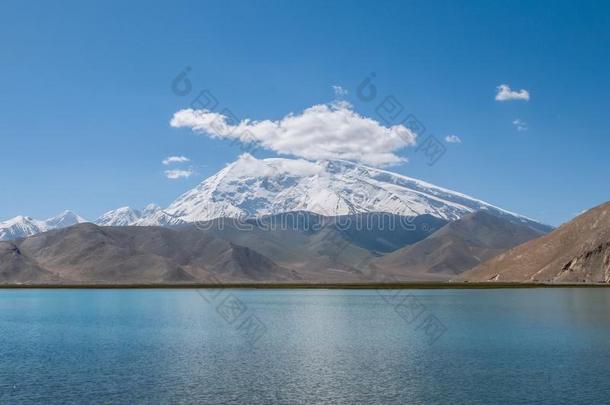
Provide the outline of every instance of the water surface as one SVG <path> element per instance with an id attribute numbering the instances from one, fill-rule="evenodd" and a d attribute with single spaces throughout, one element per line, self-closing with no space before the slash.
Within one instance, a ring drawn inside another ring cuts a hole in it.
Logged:
<path id="1" fill-rule="evenodd" d="M 610 289 L 504 289 L 500 290 L 402 290 L 392 297 L 374 290 L 225 290 L 221 291 L 171 290 L 0 290 L 0 403 L 33 402 L 60 403 L 254 403 L 393 403 L 398 404 L 583 403 L 606 403 L 610 389 Z"/>

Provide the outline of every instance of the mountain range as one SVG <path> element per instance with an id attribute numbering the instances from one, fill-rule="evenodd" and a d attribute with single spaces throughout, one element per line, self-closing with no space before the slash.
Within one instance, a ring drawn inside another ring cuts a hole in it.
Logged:
<path id="1" fill-rule="evenodd" d="M 97 285 L 143 284 L 286 283 L 351 283 L 424 282 L 608 283 L 610 279 L 610 203 L 605 203 L 548 234 L 483 210 L 449 222 L 426 214 L 414 217 L 405 217 L 383 213 L 367 213 L 330 217 L 303 211 L 264 216 L 254 219 L 217 218 L 213 220 L 173 226 L 101 226 L 83 223 L 18 240 L 0 242 L 0 282 L 4 284 Z"/>
<path id="2" fill-rule="evenodd" d="M 89 223 L 82 223 L 71 227 L 43 233 L 21 240 L 0 242 L 0 275 L 3 283 L 17 284 L 28 283 L 59 284 L 126 284 L 212 282 L 217 278 L 227 281 L 255 280 L 260 281 L 280 281 L 291 277 L 290 271 L 281 268 L 265 257 L 248 249 L 204 233 L 193 227 L 177 230 L 160 227 L 102 227 Z"/>
<path id="3" fill-rule="evenodd" d="M 391 273 L 396 280 L 446 281 L 507 250 L 523 243 L 544 235 L 544 233 L 525 225 L 508 221 L 484 211 L 479 211 L 463 217 L 446 225 L 426 238 L 412 245 L 399 249 L 373 261 L 373 266 L 383 269 L 387 273 Z"/>
<path id="4" fill-rule="evenodd" d="M 165 209 L 153 204 L 141 210 L 124 207 L 106 213 L 92 223 L 68 210 L 48 220 L 19 217 L 0 223 L 0 284 L 94 284 L 109 285 L 132 284 L 267 283 L 340 283 L 425 282 L 610 283 L 610 202 L 595 208 L 556 229 L 474 198 L 401 175 L 344 161 L 313 162 L 291 159 L 258 159 L 244 155 L 178 198 Z"/>
<path id="5" fill-rule="evenodd" d="M 450 222 L 473 212 L 483 210 L 543 232 L 549 231 L 551 227 L 469 196 L 402 175 L 346 161 L 332 161 L 312 162 L 304 160 L 279 158 L 257 159 L 245 153 L 237 160 L 179 197 L 165 209 L 153 204 L 140 211 L 129 207 L 124 207 L 107 212 L 92 223 L 104 226 L 165 226 L 206 221 L 218 218 L 252 218 L 294 211 L 304 211 L 326 216 L 337 216 L 373 212 L 382 212 L 411 217 L 427 214 Z M 86 221 L 69 211 L 59 215 L 69 217 L 66 221 L 54 223 L 54 218 L 42 221 L 26 217 L 19 217 L 0 223 L 0 241 L 20 238 Z"/>
<path id="6" fill-rule="evenodd" d="M 427 214 L 415 217 L 404 217 L 382 213 L 370 213 L 331 217 L 299 211 L 237 221 L 233 218 L 219 218 L 211 221 L 167 227 L 147 226 L 102 226 L 86 223 L 43 233 L 24 239 L 0 242 L 0 275 L 3 283 L 80 284 L 168 284 L 221 282 L 226 283 L 246 282 L 309 283 L 381 282 L 390 276 L 399 281 L 419 281 L 432 279 L 410 269 L 402 272 L 393 266 L 384 266 L 383 258 L 395 255 L 402 257 L 409 246 L 415 248 L 438 234 L 453 234 L 453 239 L 440 237 L 449 243 L 470 247 L 479 255 L 490 255 L 493 250 L 512 247 L 528 236 L 536 237 L 538 233 L 525 225 L 514 223 L 487 213 L 470 215 L 452 223 Z M 436 280 L 448 281 L 457 271 L 452 262 L 455 256 L 440 254 L 437 262 L 455 271 L 439 271 Z M 505 229 L 505 233 L 484 243 L 488 223 L 498 221 Z M 471 252 L 466 251 L 460 257 L 466 258 L 457 265 L 467 270 Z M 469 228 L 472 232 L 456 232 L 451 230 Z"/>
<path id="7" fill-rule="evenodd" d="M 80 223 L 87 222 L 85 219 L 68 210 L 51 218 L 44 220 L 40 220 L 25 216 L 18 216 L 0 223 L 0 240 L 9 240 L 22 238 L 51 230 L 67 227 Z"/>

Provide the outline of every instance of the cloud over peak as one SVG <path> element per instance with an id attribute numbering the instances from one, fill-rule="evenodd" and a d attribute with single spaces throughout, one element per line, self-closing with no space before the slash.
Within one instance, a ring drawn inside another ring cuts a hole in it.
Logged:
<path id="1" fill-rule="evenodd" d="M 495 98 L 495 100 L 500 102 L 504 101 L 519 100 L 529 101 L 530 95 L 527 90 L 523 89 L 517 91 L 512 89 L 506 84 L 502 84 L 497 87 L 497 92 Z"/>
<path id="2" fill-rule="evenodd" d="M 356 161 L 376 166 L 380 166 L 400 163 L 405 160 L 396 154 L 399 149 L 414 145 L 416 141 L 416 135 L 402 125 L 387 127 L 377 121 L 354 112 L 349 104 L 335 104 L 330 105 L 320 104 L 308 108 L 299 114 L 289 114 L 278 120 L 268 120 L 258 121 L 247 119 L 237 122 L 231 122 L 229 117 L 222 114 L 205 110 L 184 109 L 174 113 L 170 125 L 177 128 L 185 127 L 202 134 L 215 138 L 239 140 L 244 143 L 255 144 L 280 154 L 285 154 L 312 160 L 341 159 Z"/>

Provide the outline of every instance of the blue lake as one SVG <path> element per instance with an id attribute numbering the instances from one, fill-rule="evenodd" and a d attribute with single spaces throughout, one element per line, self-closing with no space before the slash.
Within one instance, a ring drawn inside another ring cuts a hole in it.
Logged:
<path id="1" fill-rule="evenodd" d="M 309 403 L 478 404 L 507 403 L 573 404 L 607 403 L 610 390 L 610 289 L 500 289 L 488 290 L 268 290 L 0 290 L 0 404 L 9 403 L 236 403 Z"/>

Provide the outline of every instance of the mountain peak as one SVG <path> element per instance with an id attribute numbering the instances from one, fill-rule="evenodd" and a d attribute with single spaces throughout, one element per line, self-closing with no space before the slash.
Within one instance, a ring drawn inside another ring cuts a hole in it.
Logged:
<path id="1" fill-rule="evenodd" d="M 96 225 L 107 226 L 126 226 L 131 225 L 141 218 L 142 216 L 140 211 L 127 206 L 126 206 L 113 210 L 109 211 L 104 214 L 95 221 Z"/>
<path id="2" fill-rule="evenodd" d="M 455 220 L 475 211 L 486 210 L 493 214 L 536 227 L 543 226 L 535 221 L 502 209 L 478 199 L 419 180 L 385 170 L 370 167 L 344 160 L 330 160 L 314 162 L 301 159 L 276 158 L 258 159 L 248 154 L 243 154 L 235 161 L 174 201 L 164 212 L 173 218 L 186 222 L 204 221 L 220 217 L 257 217 L 293 211 L 307 211 L 327 216 L 332 216 L 371 212 L 385 212 L 405 216 L 414 216 L 427 214 L 446 220 Z"/>
<path id="3" fill-rule="evenodd" d="M 130 226 L 134 225 L 143 226 L 156 226 L 175 225 L 181 223 L 182 221 L 174 219 L 163 211 L 161 207 L 155 204 L 148 204 L 142 211 L 126 206 L 107 212 L 95 221 L 96 224 L 102 226 Z"/>
<path id="4" fill-rule="evenodd" d="M 85 219 L 75 214 L 71 211 L 67 210 L 51 218 L 44 220 L 40 220 L 27 216 L 20 215 L 0 223 L 0 240 L 10 240 L 17 239 L 52 230 L 66 227 L 83 222 L 87 222 Z"/>
<path id="5" fill-rule="evenodd" d="M 45 221 L 49 230 L 54 229 L 66 227 L 79 223 L 87 222 L 87 220 L 81 217 L 70 210 L 66 210 L 51 218 L 50 218 Z"/>

